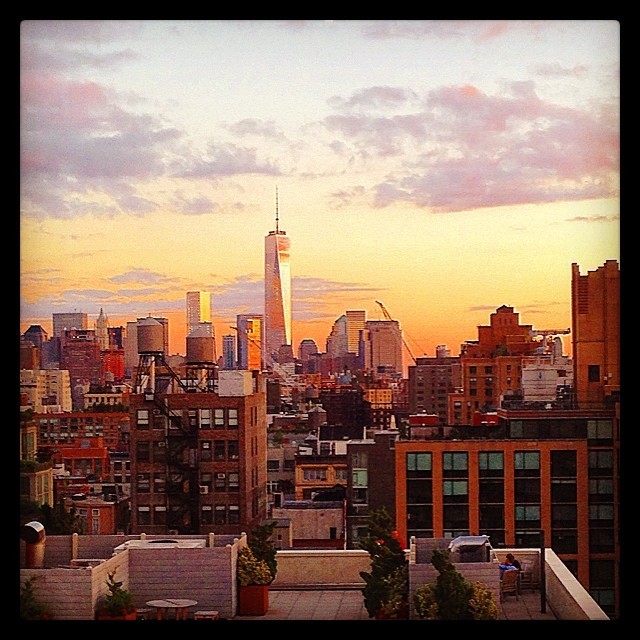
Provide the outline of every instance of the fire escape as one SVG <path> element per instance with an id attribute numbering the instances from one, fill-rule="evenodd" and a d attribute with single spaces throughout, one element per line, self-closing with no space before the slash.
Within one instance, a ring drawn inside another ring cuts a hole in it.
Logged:
<path id="1" fill-rule="evenodd" d="M 198 534 L 199 528 L 200 496 L 198 477 L 198 434 L 197 413 L 189 411 L 185 420 L 184 409 L 172 409 L 169 405 L 169 396 L 175 393 L 192 393 L 213 391 L 216 378 L 216 366 L 212 363 L 193 365 L 188 365 L 184 380 L 169 366 L 162 353 L 140 353 L 136 379 L 136 391 L 144 396 L 145 403 L 149 403 L 154 407 L 150 412 L 154 421 L 162 420 L 164 427 L 164 439 L 166 455 L 166 476 L 165 491 L 168 529 L 176 535 Z"/>

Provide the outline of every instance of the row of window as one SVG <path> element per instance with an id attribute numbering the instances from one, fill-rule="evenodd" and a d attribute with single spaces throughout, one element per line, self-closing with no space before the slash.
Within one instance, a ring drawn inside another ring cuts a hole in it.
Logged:
<path id="1" fill-rule="evenodd" d="M 183 478 L 179 473 L 175 474 L 162 474 L 138 473 L 136 479 L 136 491 L 139 493 L 165 493 L 169 490 L 184 492 L 188 490 Z M 240 472 L 230 471 L 224 472 L 201 472 L 199 478 L 200 493 L 205 494 L 211 491 L 222 492 L 238 491 L 240 487 Z"/>
<path id="2" fill-rule="evenodd" d="M 577 456 L 575 451 L 567 450 L 551 451 L 551 474 L 553 478 L 575 477 L 577 473 Z M 588 451 L 588 462 L 590 475 L 600 475 L 604 471 L 604 475 L 611 475 L 613 471 L 613 451 L 606 449 Z M 529 474 L 518 474 L 519 471 L 540 471 L 540 451 L 515 451 L 514 456 L 514 469 L 517 475 L 539 475 L 539 473 Z M 493 475 L 491 471 L 504 471 L 504 452 L 478 452 L 478 466 L 481 477 Z M 406 456 L 407 477 L 418 475 L 422 472 L 430 472 L 432 468 L 432 452 L 422 452 L 418 453 L 408 452 Z M 442 452 L 442 468 L 445 476 L 450 472 L 468 471 L 469 465 L 469 452 Z"/>
<path id="3" fill-rule="evenodd" d="M 199 515 L 201 525 L 215 525 L 240 524 L 240 508 L 238 504 L 222 505 L 206 505 L 202 506 Z M 137 525 L 162 525 L 166 526 L 169 522 L 167 515 L 167 507 L 162 505 L 148 506 L 150 505 L 139 505 L 137 511 Z"/>
<path id="4" fill-rule="evenodd" d="M 237 429 L 239 423 L 238 408 L 207 408 L 206 409 L 168 410 L 169 424 L 169 429 L 180 429 L 185 416 L 188 425 L 193 428 L 206 429 Z M 165 415 L 158 409 L 151 411 L 147 409 L 138 409 L 136 416 L 137 429 L 143 429 L 154 428 L 159 429 L 165 427 Z M 251 420 L 257 420 L 257 408 L 254 407 L 251 413 Z"/>
<path id="5" fill-rule="evenodd" d="M 201 462 L 214 462 L 235 461 L 239 460 L 239 444 L 238 440 L 201 440 L 199 443 L 199 457 Z M 138 441 L 136 444 L 136 458 L 137 462 L 141 462 L 158 463 L 162 464 L 166 462 L 168 457 L 167 448 L 167 444 L 165 440 L 157 441 Z"/>

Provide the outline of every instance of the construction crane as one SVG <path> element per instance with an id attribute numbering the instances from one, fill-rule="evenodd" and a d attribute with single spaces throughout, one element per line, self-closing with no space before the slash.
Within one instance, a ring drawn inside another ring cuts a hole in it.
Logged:
<path id="1" fill-rule="evenodd" d="M 403 344 L 409 355 L 415 364 L 417 364 L 417 361 L 413 353 L 405 339 L 401 331 L 401 336 Z M 378 304 L 382 311 L 386 319 L 390 321 L 394 321 L 394 320 L 388 311 L 383 303 L 377 300 L 376 299 L 376 304 Z"/>

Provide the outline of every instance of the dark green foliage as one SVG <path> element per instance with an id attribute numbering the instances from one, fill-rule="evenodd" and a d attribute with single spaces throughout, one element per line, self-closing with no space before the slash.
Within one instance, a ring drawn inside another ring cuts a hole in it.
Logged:
<path id="1" fill-rule="evenodd" d="M 368 552 L 371 558 L 371 572 L 359 572 L 365 582 L 365 586 L 362 590 L 365 606 L 371 618 L 385 608 L 387 614 L 396 612 L 406 604 L 408 597 L 408 583 L 407 562 L 403 548 L 394 536 L 393 523 L 385 507 L 370 512 L 368 526 L 368 536 L 359 540 L 360 547 Z"/>
<path id="2" fill-rule="evenodd" d="M 33 584 L 37 577 L 28 578 L 21 586 L 19 607 L 20 605 L 20 620 L 36 620 L 43 619 L 48 616 L 48 612 L 45 606 L 38 602 L 34 594 Z"/>
<path id="3" fill-rule="evenodd" d="M 277 550 L 271 539 L 277 523 L 273 521 L 266 524 L 257 526 L 251 531 L 247 537 L 247 543 L 256 559 L 265 561 L 268 566 L 273 580 L 276 576 L 277 572 L 277 562 L 276 558 Z"/>
<path id="4" fill-rule="evenodd" d="M 439 573 L 436 583 L 435 596 L 439 604 L 440 620 L 459 620 L 472 619 L 468 604 L 473 594 L 473 588 L 455 568 L 451 562 L 449 550 L 441 550 L 435 549 L 432 556 L 432 564 Z"/>
<path id="5" fill-rule="evenodd" d="M 414 603 L 417 616 L 421 619 L 438 620 L 492 620 L 498 618 L 498 610 L 492 595 L 490 591 L 480 583 L 472 583 L 466 580 L 463 575 L 458 572 L 450 559 L 450 554 L 449 550 L 434 549 L 432 556 L 432 564 L 439 574 L 435 584 L 422 584 L 416 590 L 414 596 Z"/>
<path id="6" fill-rule="evenodd" d="M 37 519 L 42 523 L 48 535 L 66 535 L 74 533 L 84 534 L 83 525 L 76 514 L 75 508 L 72 508 L 67 512 L 61 499 L 53 508 L 46 504 L 41 506 L 41 517 Z"/>
<path id="7" fill-rule="evenodd" d="M 122 582 L 115 580 L 115 571 L 108 574 L 107 583 L 109 594 L 103 598 L 103 608 L 108 615 L 113 617 L 122 616 L 135 610 L 133 603 L 133 597 L 131 592 L 122 588 Z"/>

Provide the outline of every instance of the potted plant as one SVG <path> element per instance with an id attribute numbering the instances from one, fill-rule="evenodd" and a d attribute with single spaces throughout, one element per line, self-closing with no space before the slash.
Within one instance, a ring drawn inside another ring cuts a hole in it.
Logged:
<path id="1" fill-rule="evenodd" d="M 256 558 L 250 547 L 243 547 L 238 551 L 237 572 L 239 598 L 238 615 L 263 615 L 267 612 L 269 604 L 269 585 L 273 579 L 271 571 L 266 561 Z"/>
<path id="2" fill-rule="evenodd" d="M 109 592 L 102 600 L 97 617 L 101 620 L 107 619 L 108 620 L 120 619 L 129 620 L 136 620 L 137 614 L 137 610 L 133 603 L 133 598 L 132 593 L 122 587 L 123 583 L 115 580 L 115 572 L 108 573 L 107 584 Z"/>
<path id="3" fill-rule="evenodd" d="M 20 608 L 20 620 L 42 620 L 49 619 L 50 617 L 47 607 L 37 600 L 34 593 L 34 583 L 37 577 L 33 576 L 25 580 L 21 585 L 19 606 Z"/>

